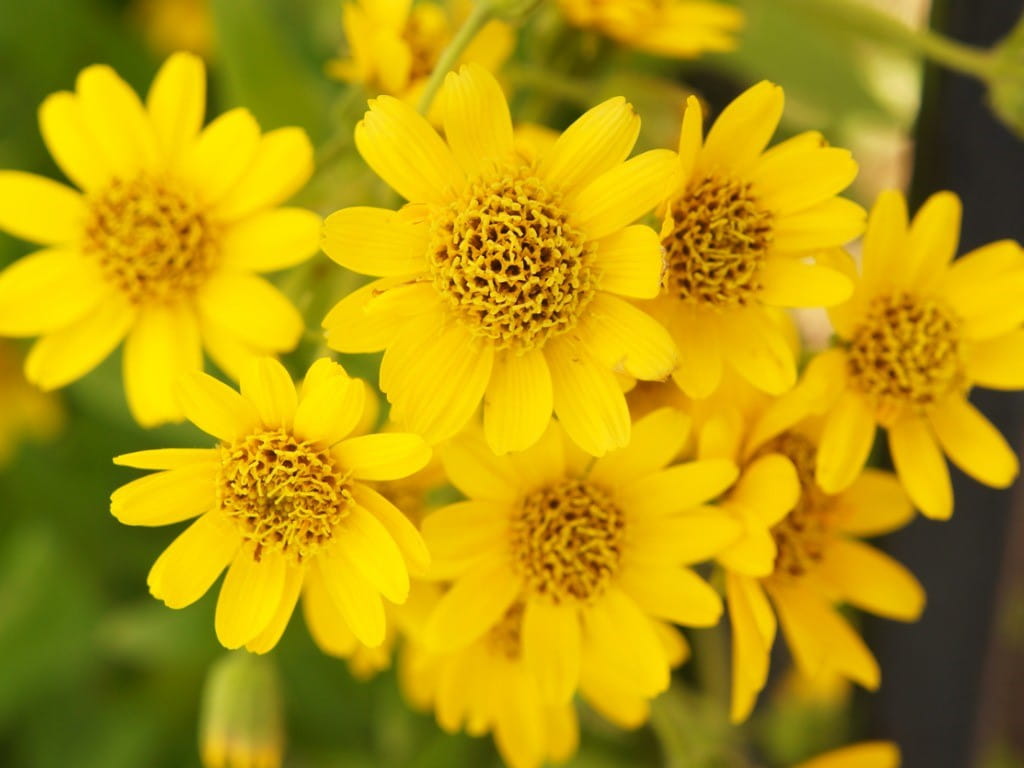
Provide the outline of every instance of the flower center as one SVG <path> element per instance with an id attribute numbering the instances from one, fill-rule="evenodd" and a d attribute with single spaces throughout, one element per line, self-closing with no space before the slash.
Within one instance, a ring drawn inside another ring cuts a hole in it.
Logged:
<path id="1" fill-rule="evenodd" d="M 318 549 L 331 541 L 335 528 L 348 512 L 353 500 L 347 484 L 348 475 L 335 462 L 329 452 L 280 429 L 252 434 L 230 445 L 221 445 L 221 464 L 217 485 L 217 497 L 220 508 L 240 526 L 244 540 L 255 543 L 255 558 L 259 561 L 265 548 L 275 548 L 290 556 L 298 564 L 315 554 Z"/>
<path id="2" fill-rule="evenodd" d="M 459 319 L 467 325 L 475 336 L 491 340 L 497 348 L 511 348 L 524 352 L 543 345 L 547 339 L 572 329 L 595 292 L 596 278 L 590 264 L 590 252 L 583 233 L 574 227 L 558 196 L 548 191 L 529 166 L 498 168 L 470 182 L 463 197 L 442 210 L 432 223 L 432 237 L 428 255 L 435 287 Z"/>
<path id="3" fill-rule="evenodd" d="M 816 446 L 809 439 L 798 433 L 784 432 L 758 450 L 757 456 L 773 453 L 781 454 L 790 459 L 796 468 L 801 490 L 800 496 L 794 509 L 772 528 L 771 532 L 777 548 L 774 577 L 801 577 L 819 563 L 835 529 L 835 496 L 825 493 L 815 482 Z"/>
<path id="4" fill-rule="evenodd" d="M 754 301 L 760 289 L 759 272 L 773 238 L 771 214 L 759 207 L 750 184 L 731 179 L 708 175 L 691 183 L 684 195 L 670 205 L 668 213 L 673 230 L 661 240 L 667 255 L 666 289 L 669 294 L 691 303 L 722 309 L 744 306 Z"/>
<path id="5" fill-rule="evenodd" d="M 514 562 L 531 593 L 547 597 L 556 603 L 565 600 L 586 601 L 602 592 L 618 568 L 624 542 L 625 516 L 605 490 L 588 482 L 576 480 L 565 480 L 527 495 L 511 523 L 511 537 Z"/>
<path id="6" fill-rule="evenodd" d="M 957 319 L 947 307 L 932 299 L 923 299 L 904 293 L 878 296 L 872 300 L 859 327 L 855 330 L 848 351 L 848 370 L 853 386 L 873 399 L 880 420 L 888 424 L 906 405 L 920 411 L 961 386 L 964 379 L 963 360 Z"/>
<path id="7" fill-rule="evenodd" d="M 511 661 L 517 661 L 521 655 L 521 636 L 522 624 L 525 607 L 522 602 L 516 602 L 511 605 L 497 624 L 493 626 L 485 636 L 485 642 L 490 651 L 496 655 L 502 656 Z"/>
<path id="8" fill-rule="evenodd" d="M 105 188 L 90 196 L 83 250 L 97 260 L 107 280 L 119 288 L 133 304 L 171 300 L 190 293 L 203 283 L 213 269 L 219 254 L 219 234 L 216 227 L 208 221 L 196 197 L 162 180 L 141 176 L 129 181 L 116 179 Z"/>

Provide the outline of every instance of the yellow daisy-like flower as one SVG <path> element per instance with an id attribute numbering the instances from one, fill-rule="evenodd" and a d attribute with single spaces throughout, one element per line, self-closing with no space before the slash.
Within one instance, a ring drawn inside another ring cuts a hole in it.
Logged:
<path id="1" fill-rule="evenodd" d="M 498 453 L 523 449 L 539 440 L 554 411 L 571 437 L 596 456 L 629 442 L 630 418 L 615 370 L 643 379 L 665 378 L 676 364 L 672 340 L 657 322 L 619 296 L 652 297 L 658 293 L 663 258 L 656 233 L 645 225 L 628 226 L 660 200 L 677 166 L 674 153 L 659 149 L 626 160 L 638 136 L 639 118 L 622 98 L 613 98 L 583 115 L 535 162 L 516 153 L 508 105 L 496 80 L 480 67 L 469 66 L 446 79 L 445 143 L 425 119 L 394 97 L 376 98 L 355 133 L 357 147 L 370 166 L 410 203 L 397 212 L 372 208 L 349 208 L 331 215 L 326 222 L 323 249 L 336 261 L 354 271 L 382 278 L 347 296 L 324 319 L 329 345 L 342 352 L 385 351 L 379 380 L 398 423 L 435 443 L 460 431 L 484 400 L 484 428 L 489 447 Z"/>
<path id="2" fill-rule="evenodd" d="M 455 582 L 439 602 L 425 630 L 424 641 L 435 650 L 459 648 L 479 639 L 495 627 L 513 604 L 523 602 L 522 656 L 536 677 L 545 701 L 555 705 L 567 702 L 577 688 L 601 700 L 612 690 L 643 700 L 667 688 L 671 661 L 655 626 L 662 620 L 692 626 L 713 626 L 720 617 L 721 603 L 716 592 L 687 566 L 714 556 L 738 536 L 740 526 L 723 516 L 698 508 L 732 484 L 737 474 L 731 461 L 713 460 L 666 467 L 688 437 L 688 418 L 677 411 L 663 408 L 636 422 L 631 444 L 595 461 L 577 449 L 554 422 L 536 446 L 519 454 L 497 457 L 489 452 L 481 435 L 473 431 L 451 442 L 441 453 L 450 481 L 469 498 L 431 514 L 423 522 L 424 536 L 436 561 L 432 575 Z"/>
<path id="3" fill-rule="evenodd" d="M 887 429 L 889 447 L 896 471 L 915 505 L 929 518 L 948 519 L 954 510 L 951 482 L 943 452 L 966 473 L 986 485 L 1005 489 L 1019 473 L 1018 456 L 998 431 L 966 398 L 973 385 L 1009 390 L 1024 389 L 1024 252 L 1016 242 L 1002 241 L 979 248 L 952 262 L 958 246 L 961 209 L 958 197 L 947 191 L 931 196 L 909 225 L 905 201 L 899 192 L 882 193 L 872 211 L 863 248 L 863 265 L 856 286 L 850 301 L 830 312 L 841 345 L 818 356 L 807 373 L 820 381 L 826 418 L 817 465 L 817 482 L 832 494 L 847 487 L 867 461 L 878 424 Z"/>
<path id="4" fill-rule="evenodd" d="M 562 12 L 570 23 L 585 28 L 593 28 L 627 46 L 666 57 L 693 58 L 707 52 L 731 51 L 738 46 L 734 35 L 744 24 L 744 15 L 738 8 L 709 0 L 558 0 Z"/>
<path id="5" fill-rule="evenodd" d="M 365 393 L 363 382 L 349 378 L 341 366 L 324 358 L 311 365 L 298 394 L 284 367 L 271 358 L 257 358 L 242 371 L 241 394 L 201 372 L 183 378 L 181 400 L 188 419 L 221 442 L 214 448 L 150 450 L 119 456 L 115 463 L 161 472 L 130 482 L 113 493 L 110 510 L 121 522 L 132 525 L 166 525 L 199 516 L 160 556 L 148 575 L 149 590 L 171 608 L 185 608 L 203 595 L 227 566 L 228 570 L 217 601 L 215 626 L 218 638 L 225 647 L 264 652 L 273 647 L 286 627 L 301 591 L 310 634 L 328 651 L 351 636 L 371 647 L 384 641 L 386 621 L 381 595 L 396 604 L 405 601 L 409 591 L 409 568 L 422 573 L 430 560 L 418 531 L 397 508 L 365 484 L 369 481 L 391 480 L 412 474 L 427 464 L 431 452 L 420 436 L 398 433 L 349 436 L 362 415 Z"/>
<path id="6" fill-rule="evenodd" d="M 856 176 L 857 166 L 847 150 L 825 146 L 821 135 L 810 131 L 765 150 L 781 118 L 784 100 L 781 87 L 761 81 L 728 105 L 702 140 L 702 109 L 694 96 L 688 100 L 678 148 L 683 182 L 667 197 L 661 234 L 667 262 L 663 293 L 651 309 L 669 329 L 679 347 L 679 364 L 674 373 L 675 382 L 691 397 L 705 398 L 715 391 L 726 368 L 734 370 L 757 387 L 774 395 L 788 390 L 796 381 L 796 368 L 784 330 L 771 313 L 778 307 L 830 306 L 847 299 L 852 289 L 851 281 L 838 270 L 815 262 L 813 252 L 847 243 L 862 231 L 864 212 L 858 205 L 837 196 Z"/>
<path id="7" fill-rule="evenodd" d="M 64 420 L 63 410 L 56 396 L 41 392 L 26 382 L 21 371 L 22 360 L 13 345 L 7 342 L 0 342 L 0 402 L 4 403 L 0 411 L 0 468 L 9 462 L 14 455 L 19 444 L 24 439 L 47 439 L 53 437 L 60 429 Z"/>
<path id="8" fill-rule="evenodd" d="M 0 171 L 0 229 L 46 247 L 0 272 L 0 336 L 43 336 L 28 353 L 26 378 L 47 391 L 75 381 L 101 362 L 125 338 L 123 365 L 127 399 L 134 417 L 145 427 L 183 418 L 173 385 L 182 373 L 202 369 L 203 348 L 230 374 L 251 354 L 273 354 L 292 349 L 302 333 L 303 319 L 283 294 L 254 272 L 274 271 L 301 262 L 316 252 L 319 221 L 314 213 L 296 208 L 274 208 L 301 188 L 312 171 L 312 150 L 302 130 L 288 127 L 262 135 L 253 117 L 243 108 L 227 112 L 201 131 L 206 98 L 204 66 L 197 56 L 182 53 L 169 58 L 157 75 L 144 104 L 109 66 L 90 66 L 79 75 L 75 93 L 62 92 L 49 96 L 40 107 L 41 131 L 55 162 L 82 192 L 43 177 L 16 171 Z"/>
<path id="9" fill-rule="evenodd" d="M 815 379 L 804 379 L 793 392 L 772 401 L 764 395 L 748 398 L 745 411 L 723 407 L 705 421 L 698 440 L 700 459 L 731 458 L 743 469 L 737 484 L 719 501 L 718 508 L 743 526 L 743 535 L 717 557 L 726 570 L 726 590 L 733 635 L 733 668 L 732 719 L 739 722 L 747 717 L 766 682 L 778 616 L 789 647 L 801 672 L 809 678 L 836 673 L 869 688 L 877 688 L 880 673 L 873 655 L 834 604 L 842 602 L 883 617 L 906 621 L 916 620 L 924 607 L 924 591 L 911 573 L 893 559 L 858 539 L 887 533 L 908 523 L 914 512 L 897 479 L 891 473 L 867 468 L 840 494 L 827 494 L 815 481 L 820 425 L 808 412 L 818 394 Z"/>
<path id="10" fill-rule="evenodd" d="M 342 24 L 348 46 L 348 57 L 329 61 L 327 70 L 330 75 L 344 81 L 363 84 L 371 93 L 393 95 L 414 106 L 419 100 L 425 86 L 441 55 L 468 12 L 468 2 L 448 3 L 449 7 L 433 2 L 414 2 L 410 0 L 346 0 L 342 7 Z M 508 24 L 496 20 L 484 25 L 460 57 L 460 63 L 475 63 L 491 71 L 497 70 L 512 51 L 516 39 Z"/>
<path id="11" fill-rule="evenodd" d="M 900 749 L 893 742 L 877 741 L 859 743 L 825 753 L 799 764 L 796 768 L 899 768 L 901 761 Z"/>

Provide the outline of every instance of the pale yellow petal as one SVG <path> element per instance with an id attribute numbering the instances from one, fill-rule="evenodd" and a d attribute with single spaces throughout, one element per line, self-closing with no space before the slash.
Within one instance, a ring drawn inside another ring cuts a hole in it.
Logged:
<path id="1" fill-rule="evenodd" d="M 815 475 L 816 481 L 826 493 L 835 494 L 849 487 L 866 464 L 874 440 L 876 425 L 873 410 L 860 393 L 848 391 L 841 396 L 826 418 L 817 453 Z"/>

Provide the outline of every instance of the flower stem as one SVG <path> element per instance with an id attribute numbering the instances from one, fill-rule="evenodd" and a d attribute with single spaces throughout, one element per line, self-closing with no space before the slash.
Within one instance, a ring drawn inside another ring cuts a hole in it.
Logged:
<path id="1" fill-rule="evenodd" d="M 418 111 L 422 114 L 426 115 L 447 73 L 454 68 L 459 58 L 480 30 L 494 15 L 492 0 L 477 0 L 469 14 L 450 42 L 441 54 L 425 86 L 418 105 Z"/>

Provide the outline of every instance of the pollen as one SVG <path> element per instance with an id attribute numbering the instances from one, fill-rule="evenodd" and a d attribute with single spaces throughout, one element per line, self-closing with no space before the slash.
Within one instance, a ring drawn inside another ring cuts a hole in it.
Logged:
<path id="1" fill-rule="evenodd" d="M 692 183 L 684 194 L 670 205 L 668 213 L 672 229 L 662 240 L 667 260 L 666 291 L 684 301 L 708 307 L 726 309 L 745 306 L 754 301 L 761 287 L 759 280 L 760 269 L 773 238 L 772 215 L 760 207 L 749 183 L 712 175 L 708 175 Z"/>
<path id="2" fill-rule="evenodd" d="M 591 253 L 583 233 L 575 227 L 557 195 L 547 190 L 530 166 L 520 167 L 499 167 L 470 182 L 464 195 L 435 216 L 428 255 L 433 283 L 445 302 L 476 336 L 491 340 L 498 349 L 509 348 L 522 352 L 542 346 L 548 339 L 572 329 L 595 293 L 597 277 L 591 265 Z"/>
<path id="3" fill-rule="evenodd" d="M 890 422 L 906 407 L 920 412 L 963 385 L 965 376 L 962 350 L 957 319 L 948 308 L 937 300 L 920 298 L 908 293 L 877 296 L 870 304 L 861 323 L 854 333 L 848 349 L 848 370 L 853 386 L 871 399 L 883 424 Z"/>
<path id="4" fill-rule="evenodd" d="M 166 301 L 189 295 L 206 280 L 216 264 L 219 249 L 217 228 L 209 221 L 195 197 L 167 181 L 144 176 L 127 181 L 116 179 L 106 187 L 90 196 L 83 247 L 85 254 L 97 260 L 106 279 L 122 291 L 133 304 Z"/>
<path id="5" fill-rule="evenodd" d="M 572 600 L 586 602 L 602 593 L 618 569 L 624 545 L 625 516 L 605 490 L 586 481 L 564 480 L 556 484 L 535 491 L 527 496 L 511 522 L 511 537 L 514 562 L 530 593 L 546 597 L 556 603 Z"/>
<path id="6" fill-rule="evenodd" d="M 522 626 L 525 607 L 522 602 L 516 602 L 509 607 L 503 616 L 488 632 L 484 639 L 487 646 L 495 655 L 501 656 L 510 661 L 516 661 L 521 657 L 522 643 Z"/>
<path id="7" fill-rule="evenodd" d="M 798 578 L 809 572 L 820 562 L 836 528 L 835 496 L 825 493 L 815 481 L 817 447 L 806 437 L 796 432 L 784 432 L 761 448 L 758 454 L 778 453 L 790 459 L 797 471 L 801 492 L 796 506 L 771 531 L 777 550 L 773 576 L 779 578 Z"/>
<path id="8" fill-rule="evenodd" d="M 258 561 L 267 548 L 280 550 L 300 564 L 331 542 L 336 528 L 348 513 L 353 500 L 347 484 L 348 475 L 336 463 L 329 452 L 280 430 L 253 433 L 231 445 L 221 445 L 221 464 L 217 484 L 217 498 L 221 509 L 238 524 L 244 540 L 255 543 L 255 557 Z"/>

